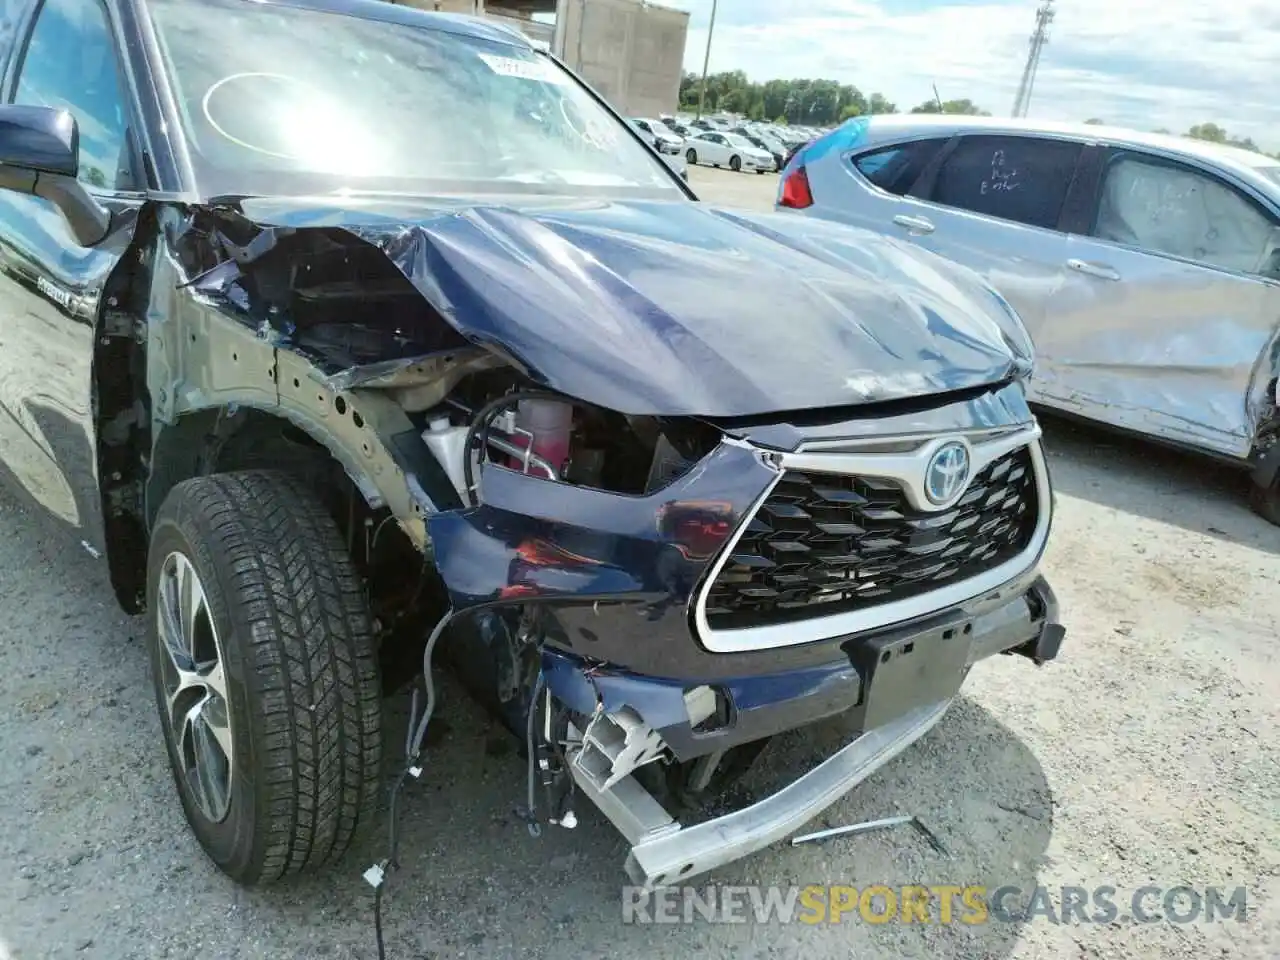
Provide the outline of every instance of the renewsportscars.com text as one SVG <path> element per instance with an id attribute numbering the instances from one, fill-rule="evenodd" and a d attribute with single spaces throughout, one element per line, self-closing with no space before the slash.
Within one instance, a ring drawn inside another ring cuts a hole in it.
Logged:
<path id="1" fill-rule="evenodd" d="M 744 923 L 816 924 L 849 922 L 923 924 L 968 924 L 1043 922 L 1067 924 L 1245 922 L 1247 910 L 1246 888 L 1144 886 L 1128 890 L 1106 885 L 1090 888 L 1078 886 L 1047 887 L 931 885 L 872 885 L 860 888 L 847 885 L 769 886 L 708 886 L 670 887 L 646 893 L 641 887 L 623 887 L 623 923 L 641 924 Z"/>

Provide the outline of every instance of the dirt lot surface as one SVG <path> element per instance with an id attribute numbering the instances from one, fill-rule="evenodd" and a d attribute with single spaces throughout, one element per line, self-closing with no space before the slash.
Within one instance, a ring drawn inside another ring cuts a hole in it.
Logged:
<path id="1" fill-rule="evenodd" d="M 1045 423 L 1059 510 L 1046 565 L 1062 605 L 1069 636 L 1060 661 L 1043 668 L 1004 657 L 976 668 L 946 722 L 827 814 L 828 825 L 911 812 L 923 817 L 951 852 L 946 858 L 908 830 L 794 848 L 779 846 L 714 875 L 722 884 L 959 884 L 1115 887 L 1121 914 L 1140 886 L 1248 887 L 1246 922 L 1057 924 L 1046 918 L 979 925 L 867 924 L 851 914 L 842 924 L 625 926 L 621 921 L 622 842 L 600 816 L 585 810 L 581 827 L 532 839 L 510 814 L 523 789 L 523 769 L 505 742 L 450 685 L 442 709 L 448 728 L 430 756 L 424 781 L 409 790 L 400 869 L 388 890 L 386 920 L 389 957 L 775 958 L 922 957 L 977 958 L 1280 957 L 1280 636 L 1280 532 L 1246 510 L 1242 478 L 1194 459 L 1052 421 Z M 0 960 L 37 957 L 366 958 L 374 956 L 370 892 L 359 876 L 386 846 L 381 830 L 331 873 L 262 892 L 240 890 L 212 870 L 184 825 L 161 748 L 138 622 L 117 611 L 101 563 L 66 543 L 55 525 L 0 493 Z M 768 208 L 777 179 L 696 168 L 692 181 L 707 200 Z M 773 767 L 800 769 L 842 734 L 832 725 L 793 749 L 773 751 Z M 405 704 L 388 702 L 389 755 L 401 739 Z"/>

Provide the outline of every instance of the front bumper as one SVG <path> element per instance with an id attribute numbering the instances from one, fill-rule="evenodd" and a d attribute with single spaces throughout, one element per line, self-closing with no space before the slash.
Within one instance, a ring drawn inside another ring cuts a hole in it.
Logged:
<path id="1" fill-rule="evenodd" d="M 925 634 L 968 630 L 966 666 L 999 653 L 1021 654 L 1040 664 L 1056 657 L 1062 638 L 1056 599 L 1048 583 L 1033 570 L 996 593 L 922 619 L 864 634 L 836 637 L 817 646 L 825 655 L 823 663 L 795 664 L 765 673 L 704 680 L 648 676 L 548 647 L 543 656 L 543 670 L 550 692 L 572 710 L 588 716 L 600 705 L 608 712 L 630 707 L 657 733 L 678 761 L 689 761 L 838 715 L 863 727 L 865 673 L 860 651 L 904 645 Z M 686 693 L 704 686 L 716 691 L 728 722 L 709 730 L 688 714 Z"/>
<path id="2" fill-rule="evenodd" d="M 570 759 L 570 769 L 579 788 L 606 814 L 631 845 L 625 868 L 634 883 L 650 888 L 693 877 L 764 848 L 806 824 L 930 730 L 943 717 L 973 663 L 998 653 L 1021 654 L 1040 664 L 1057 656 L 1064 634 L 1053 593 L 1045 579 L 1037 576 L 1023 592 L 979 613 L 957 608 L 928 622 L 868 636 L 847 638 L 840 648 L 846 656 L 819 682 L 806 671 L 791 677 L 793 695 L 768 704 L 743 702 L 742 695 L 768 695 L 759 685 L 771 681 L 778 694 L 786 690 L 785 677 L 755 678 L 748 684 L 727 683 L 731 721 L 719 730 L 701 733 L 688 718 L 672 719 L 686 709 L 686 685 L 648 678 L 615 675 L 551 652 L 544 667 L 550 691 L 579 713 L 606 712 L 628 707 L 645 720 L 680 759 L 719 751 L 840 713 L 862 733 L 818 766 L 770 796 L 744 809 L 689 827 L 682 826 L 629 774 L 605 789 Z M 904 670 L 882 667 L 894 656 L 918 649 L 929 659 Z"/>

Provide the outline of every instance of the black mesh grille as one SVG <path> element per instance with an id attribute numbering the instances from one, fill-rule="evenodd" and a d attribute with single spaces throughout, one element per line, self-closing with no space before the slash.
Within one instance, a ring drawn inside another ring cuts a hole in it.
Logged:
<path id="1" fill-rule="evenodd" d="M 914 510 L 900 487 L 891 481 L 788 470 L 746 528 L 709 592 L 706 607 L 709 626 L 722 629 L 784 623 L 897 601 L 982 573 L 1017 555 L 1028 546 L 1036 525 L 1038 510 L 1035 478 L 1029 449 L 1025 446 L 989 464 L 973 481 L 956 505 L 941 513 Z"/>

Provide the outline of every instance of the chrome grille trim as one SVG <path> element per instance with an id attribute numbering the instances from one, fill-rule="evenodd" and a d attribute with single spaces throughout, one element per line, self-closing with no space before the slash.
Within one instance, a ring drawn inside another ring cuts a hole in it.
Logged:
<path id="1" fill-rule="evenodd" d="M 711 652 L 730 653 L 792 646 L 881 628 L 943 610 L 999 588 L 1034 567 L 1046 544 L 1052 515 L 1050 480 L 1040 441 L 1041 428 L 1033 423 L 1011 432 L 1006 428 L 992 431 L 948 432 L 929 436 L 878 438 L 848 442 L 823 442 L 821 450 L 801 448 L 795 452 L 768 451 L 738 440 L 777 467 L 778 473 L 721 550 L 697 594 L 694 611 L 695 630 L 702 645 Z M 1024 446 L 1028 447 L 1035 476 L 1039 516 L 1027 547 L 1012 559 L 979 574 L 918 595 L 856 610 L 775 624 L 716 629 L 710 625 L 707 612 L 707 596 L 754 517 L 768 499 L 788 469 L 893 480 L 901 484 L 911 503 L 924 510 L 937 510 L 919 490 L 925 464 L 942 443 L 963 438 L 970 450 L 973 476 L 995 460 Z M 900 452 L 905 441 L 915 444 L 909 452 Z M 866 448 L 888 450 L 894 452 L 867 452 Z"/>

